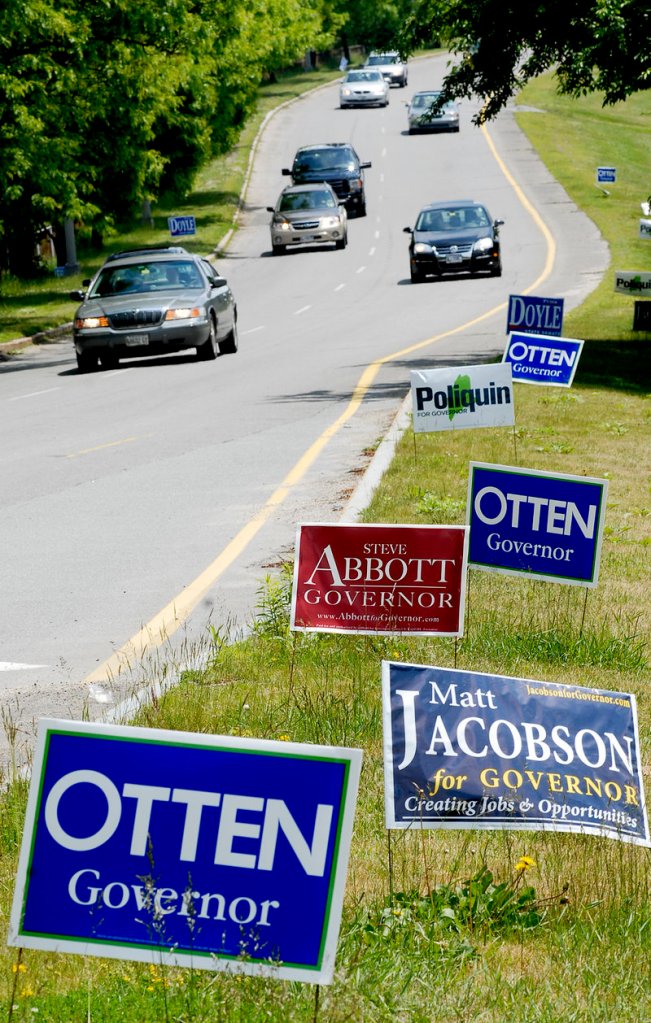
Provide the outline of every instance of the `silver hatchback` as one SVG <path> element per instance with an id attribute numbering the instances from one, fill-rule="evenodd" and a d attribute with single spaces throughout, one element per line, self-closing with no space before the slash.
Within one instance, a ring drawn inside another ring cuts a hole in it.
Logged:
<path id="1" fill-rule="evenodd" d="M 350 70 L 340 86 L 340 108 L 354 107 L 381 106 L 385 107 L 389 104 L 390 85 L 379 70 L 367 69 Z"/>
<path id="2" fill-rule="evenodd" d="M 332 188 L 324 182 L 289 186 L 282 191 L 275 206 L 266 208 L 272 215 L 270 229 L 273 255 L 283 255 L 288 247 L 309 244 L 334 243 L 335 248 L 342 249 L 347 246 L 347 213 L 345 207 L 340 204 Z"/>

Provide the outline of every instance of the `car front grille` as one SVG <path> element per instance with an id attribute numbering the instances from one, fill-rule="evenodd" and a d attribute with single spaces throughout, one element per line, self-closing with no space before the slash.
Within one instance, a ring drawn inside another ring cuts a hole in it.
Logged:
<path id="1" fill-rule="evenodd" d="M 297 230 L 315 230 L 319 228 L 320 222 L 317 220 L 313 220 L 311 221 L 306 221 L 294 222 L 292 226 Z"/>
<path id="2" fill-rule="evenodd" d="M 451 255 L 460 257 L 464 259 L 470 259 L 472 252 L 472 243 L 464 245 L 436 245 L 436 250 L 439 256 L 444 257 Z"/>
<path id="3" fill-rule="evenodd" d="M 349 181 L 345 179 L 338 179 L 336 180 L 328 180 L 328 182 L 334 191 L 338 196 L 344 195 L 348 195 L 350 191 Z"/>
<path id="4" fill-rule="evenodd" d="M 150 326 L 157 325 L 162 321 L 163 315 L 163 310 L 159 309 L 134 309 L 121 311 L 112 314 L 108 317 L 110 325 L 113 329 L 120 330 L 125 330 Z"/>

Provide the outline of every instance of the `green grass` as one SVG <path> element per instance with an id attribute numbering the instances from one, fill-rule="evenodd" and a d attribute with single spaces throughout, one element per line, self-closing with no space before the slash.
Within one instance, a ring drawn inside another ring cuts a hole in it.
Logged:
<path id="1" fill-rule="evenodd" d="M 409 429 L 365 514 L 365 522 L 463 522 L 469 460 L 519 465 L 610 480 L 599 586 L 594 591 L 471 571 L 465 635 L 460 640 L 289 633 L 287 570 L 260 582 L 256 628 L 246 641 L 230 642 L 228 635 L 212 632 L 205 653 L 205 668 L 186 670 L 179 685 L 141 711 L 137 721 L 150 727 L 348 745 L 365 750 L 335 979 L 327 988 L 26 951 L 0 949 L 0 1018 L 58 1023 L 651 1023 L 651 872 L 650 851 L 615 841 L 558 833 L 425 831 L 391 833 L 391 871 L 384 823 L 380 663 L 385 658 L 582 685 L 636 694 L 644 764 L 651 764 L 651 706 L 649 702 L 649 633 L 651 624 L 651 375 L 644 368 L 642 342 L 629 338 L 623 322 L 628 305 L 613 318 L 613 330 L 603 339 L 586 342 L 572 390 L 516 385 L 517 430 L 488 429 L 414 436 Z M 0 911 L 7 921 L 23 820 L 27 786 L 21 781 L 0 793 Z M 603 201 L 592 195 L 588 180 L 596 164 L 577 139 L 572 165 L 586 165 L 585 201 Z M 580 335 L 600 339 L 604 312 L 596 305 Z M 555 135 L 568 137 L 567 116 L 560 108 Z M 535 861 L 525 874 L 517 866 L 523 854 Z M 603 123 L 604 146 L 614 130 L 607 116 Z M 622 162 L 606 149 L 596 162 Z"/>

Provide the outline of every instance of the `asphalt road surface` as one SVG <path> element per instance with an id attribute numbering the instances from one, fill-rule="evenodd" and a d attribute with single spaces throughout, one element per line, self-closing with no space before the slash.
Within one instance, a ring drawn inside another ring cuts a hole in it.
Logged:
<path id="1" fill-rule="evenodd" d="M 240 351 L 211 363 L 196 361 L 193 354 L 121 364 L 115 371 L 78 375 L 71 338 L 24 350 L 0 364 L 2 543 L 2 613 L 0 659 L 1 758 L 24 757 L 32 742 L 35 722 L 41 715 L 96 719 L 120 704 L 127 692 L 202 661 L 213 628 L 232 636 L 248 628 L 261 581 L 284 558 L 292 556 L 297 523 L 339 520 L 378 440 L 385 434 L 409 390 L 409 369 L 491 360 L 504 350 L 507 297 L 514 292 L 563 296 L 568 310 L 596 285 L 607 263 L 607 252 L 595 229 L 550 177 L 507 111 L 485 131 L 470 125 L 475 106 L 462 102 L 459 134 L 408 136 L 405 102 L 414 91 L 441 85 L 445 60 L 413 60 L 407 89 L 393 88 L 387 109 L 339 110 L 336 83 L 285 106 L 267 122 L 258 142 L 238 226 L 219 265 L 239 301 Z M 299 251 L 272 258 L 267 211 L 288 181 L 280 175 L 299 145 L 348 140 L 373 167 L 367 171 L 368 216 L 350 219 L 348 249 Z M 432 200 L 475 197 L 506 223 L 501 232 L 504 270 L 502 278 L 453 278 L 411 285 L 403 226 L 412 225 L 421 206 Z"/>

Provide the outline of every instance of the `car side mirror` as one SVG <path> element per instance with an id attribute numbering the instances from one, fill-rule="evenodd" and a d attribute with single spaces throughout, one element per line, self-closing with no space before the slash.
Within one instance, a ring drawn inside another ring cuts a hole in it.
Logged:
<path id="1" fill-rule="evenodd" d="M 83 302 L 85 299 L 85 292 L 80 290 L 74 290 L 69 292 L 69 298 L 74 301 L 79 302 Z"/>
<path id="2" fill-rule="evenodd" d="M 288 168 L 283 168 L 281 172 L 283 176 L 289 176 L 291 173 L 290 169 Z"/>
<path id="3" fill-rule="evenodd" d="M 496 228 L 504 224 L 504 220 L 502 219 L 496 219 L 494 222 L 494 227 Z"/>
<path id="4" fill-rule="evenodd" d="M 411 235 L 413 232 L 412 228 L 410 227 L 404 227 L 403 229 L 403 233 L 406 233 Z"/>
<path id="5" fill-rule="evenodd" d="M 215 288 L 225 287 L 227 285 L 227 281 L 223 276 L 218 275 L 211 280 L 211 286 Z"/>
<path id="6" fill-rule="evenodd" d="M 370 161 L 360 162 L 360 167 L 364 169 L 369 168 L 371 168 L 372 164 Z"/>
<path id="7" fill-rule="evenodd" d="M 275 208 L 273 207 L 268 206 L 267 208 L 266 206 L 266 211 L 269 212 L 273 213 L 275 212 Z"/>

